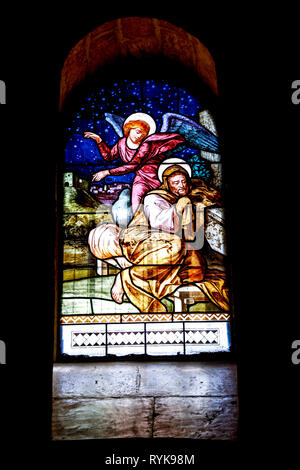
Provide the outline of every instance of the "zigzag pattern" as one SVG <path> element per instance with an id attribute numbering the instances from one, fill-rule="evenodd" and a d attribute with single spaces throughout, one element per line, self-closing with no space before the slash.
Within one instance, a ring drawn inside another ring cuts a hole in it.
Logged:
<path id="1" fill-rule="evenodd" d="M 122 322 L 155 322 L 172 321 L 172 314 L 168 313 L 164 314 L 156 313 L 154 314 L 123 314 L 122 317 Z"/>
<path id="2" fill-rule="evenodd" d="M 174 321 L 229 321 L 230 317 L 230 313 L 211 313 L 213 314 L 205 313 L 177 313 L 173 316 Z"/>
<path id="3" fill-rule="evenodd" d="M 120 323 L 121 319 L 121 316 L 112 314 L 112 315 L 86 315 L 75 316 L 71 315 L 63 316 L 61 317 L 60 322 L 62 324 L 83 324 L 90 323 L 88 324 L 107 323 Z"/>
<path id="4" fill-rule="evenodd" d="M 84 315 L 76 316 L 70 315 L 62 316 L 60 320 L 60 324 L 82 324 L 113 323 L 121 323 L 138 322 L 172 322 L 172 313 L 137 314 L 131 313 L 130 314 L 90 315 Z M 173 321 L 229 321 L 230 317 L 230 313 L 173 313 Z"/>

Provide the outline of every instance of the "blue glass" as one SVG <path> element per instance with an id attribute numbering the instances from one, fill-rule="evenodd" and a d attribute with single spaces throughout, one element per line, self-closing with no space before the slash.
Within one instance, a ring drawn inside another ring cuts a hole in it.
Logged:
<path id="1" fill-rule="evenodd" d="M 69 138 L 65 150 L 65 162 L 67 166 L 76 165 L 76 173 L 86 177 L 87 165 L 97 165 L 97 170 L 93 167 L 92 175 L 95 171 L 116 166 L 122 163 L 118 160 L 114 161 L 112 166 L 102 158 L 95 142 L 91 139 L 85 139 L 82 134 L 87 131 L 93 132 L 101 136 L 104 142 L 111 148 L 118 140 L 118 136 L 112 127 L 105 119 L 105 113 L 112 113 L 125 118 L 134 112 L 145 112 L 152 115 L 157 125 L 157 133 L 161 127 L 161 119 L 164 114 L 169 112 L 182 114 L 198 122 L 198 115 L 203 108 L 199 100 L 185 90 L 174 85 L 165 80 L 116 80 L 109 86 L 91 90 L 89 94 L 78 103 L 78 107 L 71 117 L 71 121 L 66 131 Z M 132 182 L 133 174 L 110 177 L 112 182 Z M 176 156 L 189 160 L 189 158 L 195 155 L 195 150 L 187 148 L 179 152 Z M 85 168 L 80 169 L 80 165 Z"/>

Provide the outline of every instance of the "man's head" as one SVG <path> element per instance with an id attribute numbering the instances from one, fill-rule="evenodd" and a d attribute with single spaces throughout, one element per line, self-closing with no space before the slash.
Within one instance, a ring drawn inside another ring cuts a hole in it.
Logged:
<path id="1" fill-rule="evenodd" d="M 171 174 L 168 178 L 168 182 L 169 190 L 174 194 L 179 197 L 182 197 L 188 194 L 189 190 L 189 185 L 187 179 L 187 178 L 183 172 L 178 172 Z"/>

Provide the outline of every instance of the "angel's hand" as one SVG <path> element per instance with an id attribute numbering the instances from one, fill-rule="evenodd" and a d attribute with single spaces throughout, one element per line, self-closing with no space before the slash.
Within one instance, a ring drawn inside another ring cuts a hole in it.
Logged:
<path id="1" fill-rule="evenodd" d="M 97 134 L 90 132 L 85 132 L 84 134 L 84 138 L 90 138 L 94 140 L 98 143 L 102 142 L 102 138 Z"/>
<path id="2" fill-rule="evenodd" d="M 109 170 L 103 170 L 101 171 L 100 171 L 94 174 L 92 178 L 92 181 L 100 181 L 108 175 L 109 175 Z"/>

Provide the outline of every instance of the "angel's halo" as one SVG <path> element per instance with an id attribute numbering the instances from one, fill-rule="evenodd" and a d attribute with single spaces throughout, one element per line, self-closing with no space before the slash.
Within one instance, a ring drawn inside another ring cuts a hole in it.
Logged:
<path id="1" fill-rule="evenodd" d="M 158 169 L 158 177 L 160 182 L 163 182 L 163 174 L 167 168 L 173 165 L 177 165 L 182 167 L 185 171 L 186 170 L 190 177 L 191 179 L 192 171 L 190 165 L 183 159 L 178 158 L 174 157 L 175 158 L 170 158 L 163 161 L 160 165 Z"/>
<path id="2" fill-rule="evenodd" d="M 131 121 L 141 120 L 145 122 L 149 125 L 150 129 L 148 135 L 148 136 L 154 134 L 156 131 L 156 124 L 153 118 L 148 114 L 140 112 L 139 112 L 132 114 L 126 118 L 124 124 L 126 124 Z"/>

